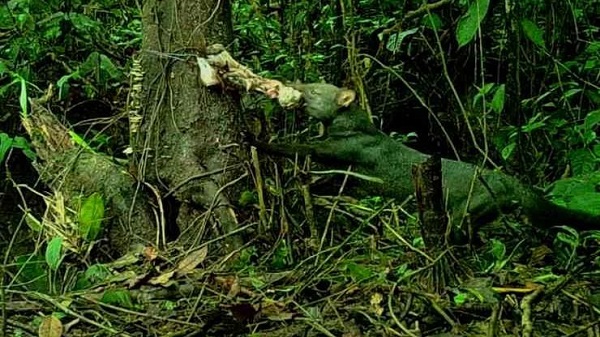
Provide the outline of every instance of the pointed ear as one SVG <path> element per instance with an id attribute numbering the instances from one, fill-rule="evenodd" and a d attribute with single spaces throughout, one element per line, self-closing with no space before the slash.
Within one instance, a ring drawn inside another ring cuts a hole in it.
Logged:
<path id="1" fill-rule="evenodd" d="M 356 98 L 356 93 L 354 90 L 346 89 L 341 89 L 337 96 L 336 101 L 337 99 L 337 105 L 341 107 L 347 107 L 352 103 L 353 103 Z"/>

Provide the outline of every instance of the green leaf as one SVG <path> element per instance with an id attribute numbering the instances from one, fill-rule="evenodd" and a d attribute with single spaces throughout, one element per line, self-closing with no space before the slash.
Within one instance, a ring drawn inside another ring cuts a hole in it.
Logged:
<path id="1" fill-rule="evenodd" d="M 491 251 L 496 261 L 500 261 L 500 260 L 504 259 L 506 252 L 506 248 L 503 242 L 500 241 L 495 239 L 492 239 L 492 247 Z"/>
<path id="2" fill-rule="evenodd" d="M 4 61 L 0 60 L 0 75 L 3 75 L 9 71 L 8 67 L 6 63 Z"/>
<path id="3" fill-rule="evenodd" d="M 516 144 L 515 142 L 512 142 L 502 149 L 501 154 L 501 155 L 504 160 L 508 160 L 511 156 L 514 151 Z"/>
<path id="4" fill-rule="evenodd" d="M 90 54 L 87 58 L 79 67 L 77 71 L 80 75 L 85 76 L 91 74 L 89 73 L 93 73 L 98 66 L 100 55 L 98 52 L 95 51 L 91 53 Z"/>
<path id="5" fill-rule="evenodd" d="M 95 152 L 83 138 L 74 132 L 70 130 L 69 129 L 68 133 L 73 141 L 80 146 L 85 149 L 92 152 Z"/>
<path id="6" fill-rule="evenodd" d="M 461 293 L 463 292 L 456 294 L 453 299 L 455 304 L 458 305 L 463 305 L 467 300 L 469 296 L 467 293 Z"/>
<path id="7" fill-rule="evenodd" d="M 21 117 L 25 119 L 28 115 L 28 111 L 27 92 L 27 88 L 25 79 L 19 76 L 20 84 L 20 94 L 19 101 L 21 109 Z"/>
<path id="8" fill-rule="evenodd" d="M 37 219 L 29 212 L 27 212 L 25 216 L 25 221 L 28 226 L 31 230 L 35 232 L 39 232 L 42 230 L 42 226 L 41 222 Z"/>
<path id="9" fill-rule="evenodd" d="M 101 225 L 104 216 L 105 208 L 104 201 L 99 193 L 94 193 L 84 201 L 79 214 L 79 220 L 80 232 L 83 239 L 87 241 L 92 241 L 97 238 L 102 229 Z"/>
<path id="10" fill-rule="evenodd" d="M 68 74 L 70 75 L 65 75 L 60 78 L 57 82 L 57 86 L 59 90 L 59 94 L 58 96 L 59 100 L 62 100 L 66 98 L 66 94 L 68 93 L 70 86 L 68 82 L 73 76 L 73 74 Z"/>
<path id="11" fill-rule="evenodd" d="M 527 19 L 523 19 L 521 23 L 522 28 L 527 38 L 540 48 L 546 49 L 545 42 L 543 38 L 544 32 L 533 22 Z"/>
<path id="12" fill-rule="evenodd" d="M 439 30 L 442 28 L 443 24 L 442 20 L 441 20 L 440 16 L 434 13 L 429 13 L 423 17 L 421 21 L 421 24 L 426 27 L 435 30 Z"/>
<path id="13" fill-rule="evenodd" d="M 560 226 L 561 229 L 567 231 L 565 232 L 559 232 L 557 235 L 556 239 L 559 241 L 567 244 L 573 248 L 577 247 L 579 244 L 579 236 L 578 232 L 574 229 L 570 227 L 564 226 Z"/>
<path id="14" fill-rule="evenodd" d="M 349 276 L 356 282 L 360 282 L 370 278 L 374 275 L 372 271 L 368 268 L 362 265 L 352 262 L 346 264 L 346 269 L 349 273 Z"/>
<path id="15" fill-rule="evenodd" d="M 587 149 L 577 149 L 572 151 L 568 154 L 568 158 L 570 159 L 573 175 L 577 175 L 575 176 L 586 174 L 595 171 L 596 165 L 596 159 L 594 155 Z"/>
<path id="16" fill-rule="evenodd" d="M 0 164 L 4 161 L 6 154 L 13 144 L 13 139 L 10 137 L 5 133 L 0 133 Z"/>
<path id="17" fill-rule="evenodd" d="M 600 123 L 600 110 L 595 110 L 588 113 L 585 118 L 584 125 L 585 130 L 590 130 L 595 127 Z"/>
<path id="18" fill-rule="evenodd" d="M 497 88 L 495 92 L 491 103 L 491 107 L 493 111 L 497 113 L 501 113 L 503 111 L 505 100 L 505 85 L 503 84 Z"/>
<path id="19" fill-rule="evenodd" d="M 130 293 L 126 290 L 120 289 L 116 289 L 114 290 L 108 290 L 102 295 L 101 302 L 104 303 L 114 305 L 126 308 L 130 308 L 130 309 L 134 307 Z"/>
<path id="20" fill-rule="evenodd" d="M 473 40 L 481 24 L 487 13 L 489 5 L 489 0 L 474 0 L 470 5 L 466 14 L 458 22 L 456 33 L 456 37 L 460 48 Z"/>
<path id="21" fill-rule="evenodd" d="M 257 202 L 257 197 L 254 191 L 244 190 L 240 195 L 239 200 L 238 198 L 238 203 L 243 207 L 254 204 Z"/>
<path id="22" fill-rule="evenodd" d="M 44 38 L 47 40 L 52 40 L 58 38 L 61 34 L 61 28 L 58 22 L 53 25 L 49 25 L 43 33 Z"/>
<path id="23" fill-rule="evenodd" d="M 48 283 L 46 265 L 42 256 L 33 254 L 29 255 L 17 256 L 15 260 L 15 265 L 19 273 L 17 273 L 16 281 L 24 286 L 28 290 L 44 292 L 48 292 Z"/>
<path id="24" fill-rule="evenodd" d="M 110 58 L 103 54 L 100 54 L 100 69 L 104 72 L 108 74 L 110 79 L 119 79 L 123 76 L 122 75 L 121 71 L 114 65 Z"/>
<path id="25" fill-rule="evenodd" d="M 29 160 L 35 161 L 37 157 L 36 153 L 33 150 L 28 140 L 23 137 L 19 136 L 13 138 L 13 147 L 20 149 Z M 1 160 L 1 155 L 0 157 L 0 162 Z"/>
<path id="26" fill-rule="evenodd" d="M 94 264 L 89 267 L 85 272 L 85 277 L 89 280 L 94 283 L 103 281 L 108 278 L 111 274 L 110 270 L 104 265 L 102 264 Z"/>
<path id="27" fill-rule="evenodd" d="M 399 33 L 391 35 L 386 45 L 387 49 L 392 52 L 396 52 L 400 50 L 400 48 L 401 44 L 404 39 L 404 38 L 417 32 L 419 28 L 414 28 L 412 29 L 403 31 Z"/>
<path id="28" fill-rule="evenodd" d="M 57 270 L 62 260 L 62 244 L 63 240 L 62 237 L 55 237 L 48 243 L 45 254 L 46 262 L 51 270 Z"/>

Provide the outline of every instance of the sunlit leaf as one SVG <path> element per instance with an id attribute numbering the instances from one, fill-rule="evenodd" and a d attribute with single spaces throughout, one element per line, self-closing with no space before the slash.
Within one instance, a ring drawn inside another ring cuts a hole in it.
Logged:
<path id="1" fill-rule="evenodd" d="M 98 193 L 94 193 L 83 202 L 79 215 L 79 224 L 81 236 L 87 241 L 92 241 L 97 238 L 102 229 L 102 221 L 104 216 L 105 208 L 103 197 Z"/>
<path id="2" fill-rule="evenodd" d="M 63 326 L 60 320 L 56 317 L 52 315 L 42 317 L 41 323 L 38 330 L 38 337 L 60 337 L 63 332 Z"/>
<path id="3" fill-rule="evenodd" d="M 349 275 L 354 281 L 358 282 L 363 281 L 372 277 L 373 275 L 373 271 L 365 266 L 355 263 L 349 263 L 347 264 L 346 265 L 346 269 L 349 273 Z"/>
<path id="4" fill-rule="evenodd" d="M 464 46 L 473 40 L 481 24 L 487 13 L 489 5 L 489 0 L 474 0 L 470 5 L 466 14 L 458 22 L 456 33 L 456 38 L 460 47 Z"/>
<path id="5" fill-rule="evenodd" d="M 466 302 L 468 298 L 468 294 L 466 293 L 459 293 L 454 296 L 453 300 L 456 305 L 462 305 Z"/>
<path id="6" fill-rule="evenodd" d="M 26 118 L 28 115 L 28 101 L 27 87 L 25 79 L 21 77 L 19 77 L 20 83 L 20 90 L 19 101 L 21 110 L 21 114 L 22 118 Z"/>
<path id="7" fill-rule="evenodd" d="M 568 153 L 568 157 L 570 161 L 573 174 L 577 176 L 589 173 L 595 171 L 596 165 L 596 158 L 589 149 L 581 148 L 579 149 L 574 149 Z"/>
<path id="8" fill-rule="evenodd" d="M 78 145 L 85 149 L 89 151 L 94 152 L 94 151 L 86 141 L 80 136 L 76 133 L 70 130 L 69 129 L 68 133 L 73 141 Z"/>
<path id="9" fill-rule="evenodd" d="M 62 244 L 63 240 L 62 237 L 55 236 L 57 237 L 52 238 L 48 244 L 46 248 L 45 258 L 47 263 L 51 270 L 57 270 L 62 260 Z"/>
<path id="10" fill-rule="evenodd" d="M 25 221 L 29 228 L 35 232 L 37 232 L 41 231 L 42 227 L 42 226 L 41 222 L 37 219 L 30 212 L 27 212 L 26 216 L 25 214 Z"/>

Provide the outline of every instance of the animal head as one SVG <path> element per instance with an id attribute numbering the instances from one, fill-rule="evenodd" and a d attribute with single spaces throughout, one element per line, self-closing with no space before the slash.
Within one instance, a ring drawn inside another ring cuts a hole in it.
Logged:
<path id="1" fill-rule="evenodd" d="M 349 106 L 356 100 L 356 92 L 352 90 L 343 88 L 339 88 L 333 85 L 324 83 L 311 83 L 309 84 L 292 84 L 291 87 L 301 92 L 304 100 L 305 109 L 308 115 L 318 120 L 325 121 L 334 119 L 338 110 Z"/>

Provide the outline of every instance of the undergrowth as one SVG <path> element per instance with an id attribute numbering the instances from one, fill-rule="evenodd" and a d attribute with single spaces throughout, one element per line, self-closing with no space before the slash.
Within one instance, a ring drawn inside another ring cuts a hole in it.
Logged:
<path id="1" fill-rule="evenodd" d="M 264 186 L 250 186 L 238 201 L 246 219 L 243 246 L 226 255 L 218 236 L 188 251 L 173 241 L 163 251 L 146 245 L 115 261 L 101 262 L 94 253 L 105 213 L 102 196 L 83 195 L 78 209 L 68 209 L 59 195 L 50 193 L 42 186 L 22 183 L 14 174 L 37 158 L 20 128 L 20 117 L 28 113 L 28 98 L 39 96 L 51 82 L 59 89 L 51 109 L 70 125 L 74 141 L 120 159 L 127 142 L 122 117 L 129 87 L 128 71 L 142 36 L 138 3 L 105 1 L 9 1 L 0 7 L 0 99 L 5 103 L 0 118 L 0 156 L 3 193 L 17 200 L 2 231 L 2 326 L 7 335 L 34 335 L 60 325 L 67 335 L 81 336 L 96 332 L 108 335 L 209 336 L 306 336 L 430 335 L 449 331 L 453 335 L 525 335 L 530 328 L 545 334 L 576 336 L 598 330 L 598 233 L 582 234 L 565 227 L 552 238 L 513 219 L 503 219 L 483 231 L 469 244 L 445 249 L 435 256 L 425 247 L 411 201 L 370 198 L 354 200 L 347 197 L 344 183 L 336 185 L 311 173 L 308 164 L 260 157 Z M 525 180 L 544 186 L 559 177 L 570 177 L 554 184 L 549 196 L 557 203 L 587 211 L 600 209 L 597 196 L 599 142 L 596 132 L 600 119 L 597 77 L 600 66 L 596 3 L 582 1 L 558 2 L 525 1 L 514 3 L 508 15 L 502 5 L 480 0 L 459 2 L 419 12 L 421 1 L 298 2 L 234 1 L 237 57 L 265 77 L 310 82 L 322 80 L 354 87 L 377 125 L 422 149 L 470 159 L 520 175 Z M 256 113 L 270 135 L 304 131 L 307 122 L 279 111 L 273 102 L 245 95 L 245 114 Z M 452 275 L 443 275 L 447 269 L 435 267 L 442 262 L 451 268 Z M 265 199 L 261 205 L 256 194 L 262 189 Z"/>

